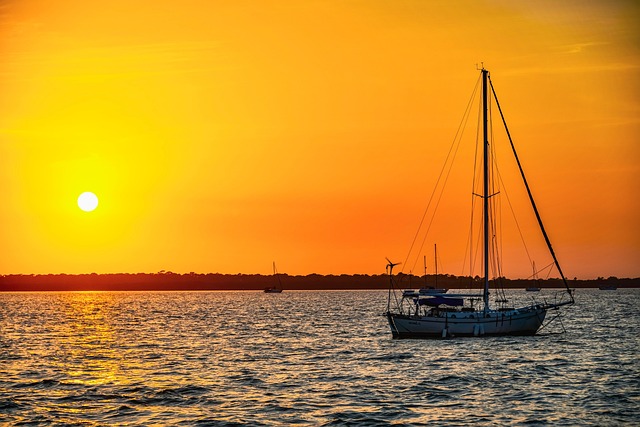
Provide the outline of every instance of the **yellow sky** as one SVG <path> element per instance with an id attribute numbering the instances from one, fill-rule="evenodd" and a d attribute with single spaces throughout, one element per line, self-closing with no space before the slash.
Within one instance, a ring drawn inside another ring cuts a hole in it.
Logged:
<path id="1" fill-rule="evenodd" d="M 270 273 L 272 260 L 287 274 L 382 273 L 386 257 L 404 258 L 478 75 L 476 64 L 482 61 L 490 71 L 560 261 L 568 277 L 640 276 L 639 166 L 640 154 L 639 7 L 630 1 L 273 1 L 70 1 L 6 0 L 0 4 L 0 126 L 0 273 L 173 272 Z M 437 242 L 444 271 L 461 275 L 465 244 L 468 212 L 450 208 L 440 229 L 427 239 L 425 249 Z M 84 191 L 94 191 L 101 200 L 97 210 L 88 214 L 78 209 L 75 198 Z M 506 275 L 519 278 L 530 274 L 531 267 L 518 262 Z M 453 185 L 470 187 L 470 183 L 453 181 Z"/>

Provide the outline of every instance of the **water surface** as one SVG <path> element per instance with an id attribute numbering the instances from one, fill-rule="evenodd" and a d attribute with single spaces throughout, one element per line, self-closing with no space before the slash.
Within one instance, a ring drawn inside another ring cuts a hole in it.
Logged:
<path id="1" fill-rule="evenodd" d="M 382 314 L 386 306 L 386 291 L 286 291 L 280 295 L 255 292 L 100 292 L 0 293 L 0 420 L 12 425 L 296 425 L 305 426 L 328 425 L 627 425 L 640 423 L 640 366 L 638 362 L 640 290 L 577 290 L 577 305 L 563 311 L 566 316 L 534 337 L 466 338 L 443 340 L 394 340 Z M 528 292 L 513 290 L 510 297 L 522 300 L 531 298 Z"/>

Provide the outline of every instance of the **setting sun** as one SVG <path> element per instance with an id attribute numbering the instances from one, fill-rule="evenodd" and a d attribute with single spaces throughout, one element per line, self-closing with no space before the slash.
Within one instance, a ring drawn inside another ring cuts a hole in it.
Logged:
<path id="1" fill-rule="evenodd" d="M 80 209 L 86 212 L 92 211 L 96 209 L 98 205 L 98 198 L 94 193 L 90 192 L 83 192 L 78 198 L 77 202 Z"/>

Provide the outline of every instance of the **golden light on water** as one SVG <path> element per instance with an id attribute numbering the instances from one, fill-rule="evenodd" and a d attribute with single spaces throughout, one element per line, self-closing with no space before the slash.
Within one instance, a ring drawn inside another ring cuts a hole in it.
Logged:
<path id="1" fill-rule="evenodd" d="M 627 316 L 628 307 L 640 304 L 638 290 L 627 289 L 605 295 L 598 290 L 579 290 L 580 306 L 596 306 L 611 309 L 573 314 L 538 337 L 432 340 L 427 351 L 422 340 L 392 341 L 380 312 L 387 291 L 290 291 L 276 297 L 259 292 L 41 292 L 0 294 L 4 314 L 0 319 L 4 387 L 0 389 L 0 399 L 10 410 L 6 411 L 7 423 L 19 425 L 38 420 L 41 424 L 142 425 L 248 424 L 253 425 L 326 425 L 349 422 L 355 425 L 390 424 L 472 425 L 481 419 L 493 425 L 536 424 L 542 419 L 557 424 L 583 425 L 586 420 L 597 426 L 636 421 L 634 401 L 619 396 L 636 396 L 637 347 L 633 338 L 638 328 L 637 316 Z M 506 295 L 515 302 L 532 297 L 521 290 L 507 290 Z M 568 334 L 558 335 L 566 327 Z"/>
<path id="2" fill-rule="evenodd" d="M 54 345 L 62 354 L 60 369 L 64 369 L 67 382 L 88 385 L 99 385 L 117 383 L 126 383 L 126 377 L 119 374 L 122 369 L 126 369 L 126 361 L 113 345 L 117 338 L 114 333 L 113 327 L 112 310 L 108 310 L 113 298 L 113 294 L 98 292 L 77 292 L 65 294 L 59 306 L 63 317 Z"/>

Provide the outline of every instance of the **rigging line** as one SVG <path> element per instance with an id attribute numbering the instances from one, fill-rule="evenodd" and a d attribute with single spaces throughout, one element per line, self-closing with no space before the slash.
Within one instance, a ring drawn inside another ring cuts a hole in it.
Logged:
<path id="1" fill-rule="evenodd" d="M 491 227 L 492 243 L 494 270 L 499 278 L 502 276 L 501 254 L 502 246 L 501 219 L 500 214 L 501 210 L 500 197 L 490 204 Z M 489 117 L 490 149 L 489 166 L 491 171 L 490 178 L 490 184 L 491 194 L 496 195 L 500 192 L 500 187 L 496 183 L 496 172 L 498 167 L 493 125 L 492 116 L 492 103 L 489 101 L 488 110 Z M 500 227 L 500 233 L 498 230 Z"/>
<path id="2" fill-rule="evenodd" d="M 413 269 L 417 263 L 420 253 L 421 253 L 434 220 L 435 220 L 435 215 L 443 195 L 455 160 L 462 138 L 465 129 L 469 119 L 472 104 L 480 85 L 480 78 L 478 78 L 471 96 L 468 102 L 461 122 L 457 130 L 454 142 L 457 138 L 457 142 L 453 156 L 443 184 L 429 224 L 425 233 L 419 249 L 417 252 L 413 265 Z M 444 172 L 446 165 L 446 161 L 441 173 Z M 437 188 L 437 183 L 432 196 L 433 197 Z M 407 260 L 409 255 L 408 253 Z"/>
<path id="3" fill-rule="evenodd" d="M 442 198 L 445 189 L 453 167 L 453 164 L 457 155 L 462 139 L 462 133 L 461 133 L 456 146 L 455 150 L 442 186 L 430 221 L 420 246 L 419 250 L 416 255 L 412 268 L 414 269 L 418 261 L 420 253 L 421 253 L 425 243 L 427 237 L 435 219 L 435 216 Z M 469 114 L 467 116 L 464 127 L 466 127 L 466 123 L 468 122 Z"/>
<path id="4" fill-rule="evenodd" d="M 506 122 L 506 120 L 502 112 L 497 96 L 490 77 L 489 78 L 489 82 L 499 111 L 515 158 L 529 196 L 530 201 L 534 211 L 543 235 L 556 266 L 573 304 L 574 299 L 569 287 L 565 276 L 562 271 L 545 229 L 527 181 L 516 151 L 509 131 Z"/>
<path id="5" fill-rule="evenodd" d="M 545 280 L 549 279 L 550 275 L 553 270 L 554 269 L 550 268 L 549 269 L 547 272 L 547 276 L 546 274 Z"/>
<path id="6" fill-rule="evenodd" d="M 445 170 L 450 156 L 457 139 L 467 121 L 470 108 L 479 86 L 480 78 L 478 78 L 469 100 L 462 118 L 448 152 L 441 170 L 426 208 L 421 219 L 417 230 L 415 234 L 402 267 L 401 268 L 401 272 L 403 272 L 414 246 L 432 202 L 443 174 Z"/>
<path id="7" fill-rule="evenodd" d="M 551 263 L 544 267 L 540 269 L 534 269 L 534 270 L 533 274 L 525 278 L 528 279 L 534 278 L 537 276 L 542 272 L 554 266 L 554 264 L 552 261 Z M 550 272 L 550 270 L 547 274 L 547 279 Z"/>
<path id="8" fill-rule="evenodd" d="M 473 230 L 476 194 L 475 193 L 477 172 L 478 152 L 480 138 L 482 109 L 482 102 L 478 102 L 478 117 L 476 131 L 476 136 L 474 158 L 474 162 L 471 186 L 471 203 L 470 222 L 468 238 L 465 249 L 463 260 L 465 259 L 468 252 L 469 256 L 469 275 L 472 276 L 473 270 Z M 463 261 L 462 274 L 464 274 L 464 263 Z"/>
<path id="9" fill-rule="evenodd" d="M 534 263 L 533 262 L 521 228 L 518 220 L 516 216 L 515 211 L 511 202 L 509 196 L 506 186 L 498 168 L 496 168 L 497 174 L 498 172 L 498 177 L 502 185 L 503 191 L 511 211 L 516 227 L 518 231 L 526 253 L 530 264 Z"/>
<path id="10" fill-rule="evenodd" d="M 472 254 L 473 263 L 472 268 L 471 272 L 470 270 L 470 275 L 472 275 L 475 270 L 476 263 L 477 263 L 480 256 L 480 255 L 477 253 L 481 251 L 483 234 L 481 227 L 478 230 L 478 236 L 476 240 L 477 240 L 475 247 L 475 254 Z M 471 249 L 473 252 L 473 244 L 471 244 Z"/>
<path id="11" fill-rule="evenodd" d="M 501 257 L 499 249 L 499 240 L 500 240 L 496 231 L 496 219 L 493 217 L 492 222 L 493 237 L 492 240 L 492 251 L 493 263 L 494 271 L 497 277 L 502 277 L 502 270 Z"/>
<path id="12" fill-rule="evenodd" d="M 472 200 L 472 205 L 471 220 L 469 242 L 469 255 L 470 269 L 469 274 L 473 277 L 478 259 L 482 256 L 478 254 L 481 252 L 483 235 L 483 227 L 479 227 L 477 231 L 478 234 L 475 247 L 474 245 L 473 224 L 476 209 L 482 209 L 482 206 L 478 207 L 476 201 L 477 196 L 475 189 L 482 186 L 482 175 L 478 173 L 477 165 L 482 153 L 480 144 L 484 143 L 481 135 L 482 131 L 482 100 L 480 99 L 478 103 L 478 116 L 476 134 L 476 142 L 474 158 L 474 175 L 472 179 L 472 190 L 471 194 Z M 478 194 L 482 191 L 478 190 Z M 480 263 L 482 263 L 482 259 L 480 259 Z"/>
<path id="13" fill-rule="evenodd" d="M 496 244 L 495 241 L 496 241 L 496 237 L 494 234 L 491 239 L 490 255 L 490 262 L 494 276 L 494 278 L 498 278 L 501 277 L 499 266 L 498 264 L 499 262 Z"/>

